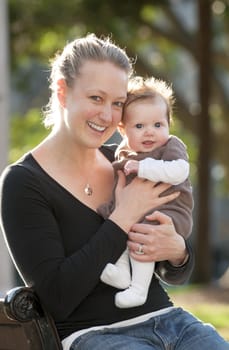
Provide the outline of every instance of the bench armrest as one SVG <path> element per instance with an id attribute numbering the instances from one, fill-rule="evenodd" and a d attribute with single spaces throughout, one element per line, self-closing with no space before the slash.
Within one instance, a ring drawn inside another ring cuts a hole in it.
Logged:
<path id="1" fill-rule="evenodd" d="M 19 342 L 19 338 L 23 344 L 21 348 L 31 350 L 59 350 L 63 349 L 54 321 L 50 315 L 45 310 L 40 302 L 38 297 L 32 288 L 24 286 L 22 287 L 16 287 L 10 290 L 2 301 L 0 301 L 1 310 L 5 317 L 0 317 L 0 336 L 8 330 L 8 335 L 4 337 L 6 343 L 4 349 L 13 349 L 11 342 L 11 338 L 10 333 L 15 332 L 14 338 Z"/>
<path id="2" fill-rule="evenodd" d="M 41 306 L 37 297 L 32 288 L 26 287 L 16 287 L 7 292 L 4 301 L 4 309 L 7 316 L 11 319 L 16 320 L 20 322 L 27 322 L 44 316 L 44 312 Z"/>

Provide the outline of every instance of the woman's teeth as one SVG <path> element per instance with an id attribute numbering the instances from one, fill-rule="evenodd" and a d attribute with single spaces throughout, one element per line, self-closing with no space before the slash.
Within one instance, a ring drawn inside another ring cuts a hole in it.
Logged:
<path id="1" fill-rule="evenodd" d="M 88 125 L 93 129 L 97 131 L 100 131 L 101 132 L 105 130 L 106 128 L 107 127 L 96 125 L 98 124 L 93 123 L 88 121 Z"/>

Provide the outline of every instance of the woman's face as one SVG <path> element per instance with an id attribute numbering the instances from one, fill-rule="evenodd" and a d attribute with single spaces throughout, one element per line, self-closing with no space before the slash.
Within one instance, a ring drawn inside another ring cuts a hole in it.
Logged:
<path id="1" fill-rule="evenodd" d="M 73 88 L 65 88 L 63 109 L 64 111 L 61 124 L 61 128 L 67 132 L 68 137 L 72 138 L 73 142 L 81 147 L 96 148 L 100 146 L 114 133 L 121 119 L 123 106 L 126 98 L 128 78 L 127 73 L 110 62 L 104 62 L 88 61 L 81 67 L 80 72 L 75 81 Z"/>

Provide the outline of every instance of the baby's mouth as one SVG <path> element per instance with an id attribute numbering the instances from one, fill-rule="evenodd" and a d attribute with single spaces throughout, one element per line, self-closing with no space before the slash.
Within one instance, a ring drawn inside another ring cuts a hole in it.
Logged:
<path id="1" fill-rule="evenodd" d="M 150 146 L 151 146 L 155 143 L 152 141 L 145 141 L 144 140 L 143 145 Z"/>

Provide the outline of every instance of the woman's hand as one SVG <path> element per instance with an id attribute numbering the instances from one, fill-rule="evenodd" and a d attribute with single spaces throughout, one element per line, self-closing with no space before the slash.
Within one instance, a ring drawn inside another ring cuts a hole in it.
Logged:
<path id="1" fill-rule="evenodd" d="M 173 200 L 179 196 L 179 192 L 175 192 L 171 194 L 164 196 L 159 196 L 168 189 L 172 185 L 163 183 L 157 184 L 147 180 L 136 177 L 132 180 L 130 184 L 126 185 L 126 180 L 123 172 L 119 171 L 119 179 L 116 188 L 116 198 L 115 209 L 109 218 L 119 225 L 124 231 L 129 232 L 131 227 L 134 223 L 139 221 L 146 213 L 164 204 Z"/>
<path id="2" fill-rule="evenodd" d="M 135 259 L 142 262 L 157 261 L 161 261 L 168 260 L 173 266 L 178 266 L 183 264 L 187 257 L 187 253 L 184 238 L 176 232 L 171 217 L 157 211 L 152 214 L 145 217 L 150 221 L 157 221 L 160 223 L 157 225 L 145 224 L 134 224 L 131 229 L 128 235 L 128 245 L 130 252 L 131 256 Z M 138 249 L 139 251 L 140 246 L 144 254 L 139 254 Z"/>

